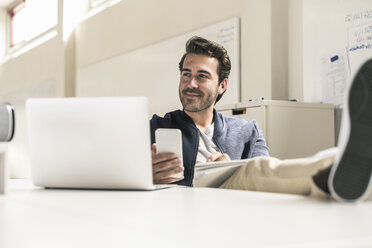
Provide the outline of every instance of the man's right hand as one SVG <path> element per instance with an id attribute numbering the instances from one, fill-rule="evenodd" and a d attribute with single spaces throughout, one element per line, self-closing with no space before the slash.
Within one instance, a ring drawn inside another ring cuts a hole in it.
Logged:
<path id="1" fill-rule="evenodd" d="M 152 158 L 153 180 L 153 184 L 167 184 L 178 181 L 184 179 L 184 177 L 171 177 L 174 175 L 183 171 L 184 171 L 184 167 L 183 167 L 181 158 L 176 157 L 174 153 L 164 153 L 156 154 L 156 144 L 152 144 Z"/>

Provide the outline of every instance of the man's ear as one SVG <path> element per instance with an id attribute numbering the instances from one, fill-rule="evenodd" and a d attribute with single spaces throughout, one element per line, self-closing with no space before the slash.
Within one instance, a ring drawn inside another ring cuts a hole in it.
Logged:
<path id="1" fill-rule="evenodd" d="M 227 90 L 227 83 L 228 81 L 226 77 L 219 85 L 218 94 L 221 94 Z"/>

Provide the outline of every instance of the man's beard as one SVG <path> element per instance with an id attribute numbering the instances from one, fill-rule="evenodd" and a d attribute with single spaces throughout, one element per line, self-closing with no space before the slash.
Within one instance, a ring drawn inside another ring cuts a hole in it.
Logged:
<path id="1" fill-rule="evenodd" d="M 179 92 L 179 97 L 183 106 L 184 110 L 188 111 L 189 112 L 199 112 L 204 110 L 208 108 L 215 103 L 215 101 L 218 95 L 218 89 L 216 89 L 215 94 L 208 94 L 207 93 L 205 101 L 204 98 L 205 94 L 204 93 L 197 89 L 184 89 L 181 95 L 181 92 Z M 199 95 L 200 103 L 194 103 L 199 99 L 187 99 L 184 95 L 187 93 L 192 93 L 197 94 Z"/>

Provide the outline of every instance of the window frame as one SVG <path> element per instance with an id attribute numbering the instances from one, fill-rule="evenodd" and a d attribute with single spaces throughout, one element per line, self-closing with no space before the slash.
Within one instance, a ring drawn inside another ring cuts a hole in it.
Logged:
<path id="1" fill-rule="evenodd" d="M 17 1 L 13 3 L 11 7 L 10 8 L 9 7 L 7 12 L 9 17 L 9 33 L 8 31 L 9 39 L 9 43 L 8 47 L 11 48 L 20 43 L 15 44 L 14 43 L 13 37 L 14 29 L 14 21 L 13 19 L 15 15 L 25 8 L 25 0 L 17 0 Z M 21 43 L 23 42 L 19 42 Z"/>
<path id="2" fill-rule="evenodd" d="M 57 20 L 56 25 L 38 34 L 34 37 L 28 40 L 24 40 L 18 43 L 14 44 L 13 37 L 13 22 L 12 18 L 20 11 L 24 8 L 27 0 L 17 0 L 12 3 L 7 9 L 7 15 L 8 23 L 7 27 L 8 27 L 6 35 L 7 37 L 7 41 L 6 54 L 10 56 L 21 54 L 26 51 L 32 48 L 57 35 L 58 31 L 59 19 L 59 3 L 58 5 L 59 0 L 57 0 Z M 19 7 L 20 5 L 25 5 L 21 7 Z"/>

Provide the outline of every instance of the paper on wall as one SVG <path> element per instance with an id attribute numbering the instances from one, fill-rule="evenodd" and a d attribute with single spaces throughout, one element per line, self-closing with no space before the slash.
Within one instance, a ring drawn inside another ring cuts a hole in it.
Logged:
<path id="1" fill-rule="evenodd" d="M 322 102 L 326 103 L 330 103 L 335 105 L 339 105 L 343 104 L 345 91 L 348 84 L 350 80 L 350 66 L 348 57 L 346 49 L 344 50 L 338 50 L 323 56 L 321 59 L 322 87 Z"/>

